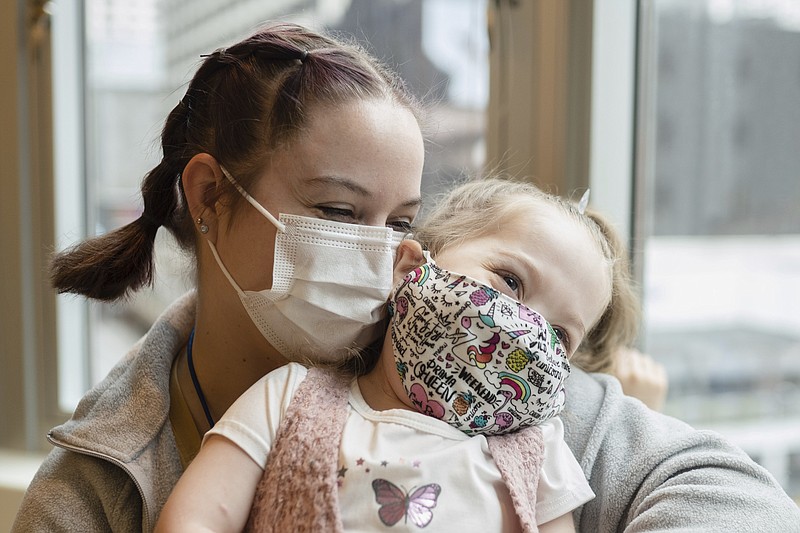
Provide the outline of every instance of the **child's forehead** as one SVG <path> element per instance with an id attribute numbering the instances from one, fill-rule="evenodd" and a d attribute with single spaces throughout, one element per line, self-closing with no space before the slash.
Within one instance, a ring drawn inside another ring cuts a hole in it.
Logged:
<path id="1" fill-rule="evenodd" d="M 487 228 L 494 230 L 501 230 L 510 223 L 528 223 L 533 228 L 543 221 L 576 224 L 577 220 L 573 217 L 561 206 L 551 200 L 544 198 L 523 197 L 514 199 L 510 199 L 505 209 L 501 210 L 497 217 Z"/>
<path id="2" fill-rule="evenodd" d="M 543 234 L 553 234 L 564 230 L 573 234 L 575 229 L 581 234 L 588 233 L 588 228 L 562 206 L 546 197 L 520 196 L 505 198 L 495 202 L 492 209 L 478 209 L 470 213 L 469 209 L 462 211 L 462 222 L 459 226 L 460 234 L 457 239 L 442 243 L 442 247 L 433 251 L 434 256 L 443 250 L 467 245 L 474 240 L 499 240 L 508 244 L 523 243 Z"/>
<path id="3" fill-rule="evenodd" d="M 521 198 L 508 204 L 506 208 L 487 224 L 480 235 L 472 235 L 476 238 L 501 239 L 507 243 L 528 244 L 535 241 L 538 246 L 566 246 L 596 252 L 600 260 L 604 262 L 605 254 L 597 234 L 586 220 L 582 220 L 580 215 L 571 211 L 565 206 L 546 198 Z"/>

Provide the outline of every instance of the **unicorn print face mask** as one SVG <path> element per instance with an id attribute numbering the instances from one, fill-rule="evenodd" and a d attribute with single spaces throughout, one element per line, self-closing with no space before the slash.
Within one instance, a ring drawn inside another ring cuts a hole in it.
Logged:
<path id="1" fill-rule="evenodd" d="M 404 389 L 418 411 L 442 420 L 469 435 L 484 434 L 488 435 L 501 434 L 544 422 L 561 411 L 565 402 L 564 382 L 570 372 L 567 354 L 550 324 L 539 314 L 517 301 L 476 280 L 442 269 L 430 261 L 407 274 L 390 297 L 391 335 L 396 364 Z"/>

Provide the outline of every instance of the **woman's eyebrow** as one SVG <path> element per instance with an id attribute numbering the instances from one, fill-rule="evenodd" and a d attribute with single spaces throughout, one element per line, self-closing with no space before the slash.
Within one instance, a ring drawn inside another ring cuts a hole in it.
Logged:
<path id="1" fill-rule="evenodd" d="M 341 176 L 331 175 L 325 175 L 312 178 L 306 181 L 308 184 L 318 187 L 333 187 L 345 189 L 360 196 L 367 198 L 371 198 L 372 194 L 369 190 L 353 180 Z M 399 207 L 406 208 L 412 208 L 422 206 L 422 196 L 417 196 L 402 203 Z"/>
<path id="2" fill-rule="evenodd" d="M 407 201 L 400 205 L 400 207 L 404 208 L 419 207 L 422 205 L 422 197 L 418 196 Z"/>
<path id="3" fill-rule="evenodd" d="M 332 175 L 325 175 L 312 178 L 306 181 L 308 184 L 319 187 L 335 187 L 342 188 L 364 197 L 370 197 L 372 196 L 369 190 L 352 180 L 344 177 Z"/>

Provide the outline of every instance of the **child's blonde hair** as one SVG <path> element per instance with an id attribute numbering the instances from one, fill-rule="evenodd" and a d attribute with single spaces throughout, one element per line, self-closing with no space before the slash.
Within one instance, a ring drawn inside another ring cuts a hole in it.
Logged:
<path id="1" fill-rule="evenodd" d="M 639 316 L 638 299 L 631 280 L 625 248 L 611 224 L 596 212 L 581 213 L 576 206 L 557 196 L 549 194 L 528 183 L 493 177 L 466 182 L 447 193 L 414 231 L 414 236 L 434 257 L 443 250 L 498 229 L 507 218 L 531 207 L 531 202 L 546 202 L 556 206 L 585 227 L 595 240 L 610 269 L 611 277 L 611 299 L 600 320 L 587 334 L 572 359 L 574 364 L 587 372 L 610 371 L 616 350 L 620 347 L 632 345 L 638 332 Z"/>
<path id="2" fill-rule="evenodd" d="M 612 295 L 610 303 L 594 328 L 588 332 L 571 360 L 575 365 L 588 372 L 610 372 L 619 348 L 632 346 L 638 336 L 641 317 L 641 309 L 639 295 L 631 275 L 627 249 L 622 239 L 612 224 L 606 218 L 596 211 L 587 209 L 584 215 L 595 223 L 613 251 L 615 259 L 612 264 Z"/>

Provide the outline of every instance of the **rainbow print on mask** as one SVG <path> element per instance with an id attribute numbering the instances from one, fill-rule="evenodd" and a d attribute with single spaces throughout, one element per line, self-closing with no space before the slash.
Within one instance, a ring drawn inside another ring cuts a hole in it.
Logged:
<path id="1" fill-rule="evenodd" d="M 425 414 L 441 419 L 467 434 L 500 434 L 541 423 L 558 414 L 564 406 L 564 382 L 570 371 L 567 355 L 551 326 L 540 314 L 494 289 L 466 276 L 445 270 L 430 261 L 408 274 L 392 293 L 389 304 L 392 310 L 391 335 L 398 372 L 405 390 L 416 409 Z"/>

